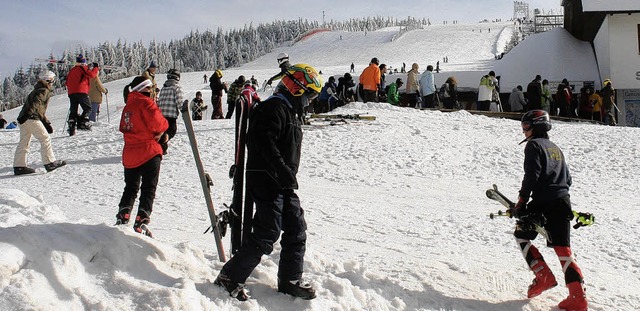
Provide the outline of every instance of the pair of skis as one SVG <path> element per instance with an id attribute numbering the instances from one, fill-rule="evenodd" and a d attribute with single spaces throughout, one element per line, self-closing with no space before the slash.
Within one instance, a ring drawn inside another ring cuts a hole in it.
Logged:
<path id="1" fill-rule="evenodd" d="M 311 113 L 310 118 L 315 119 L 330 119 L 351 120 L 364 120 L 371 121 L 376 120 L 376 117 L 371 115 L 359 114 L 312 114 Z"/>
<path id="2" fill-rule="evenodd" d="M 236 119 L 235 160 L 228 175 L 233 179 L 233 197 L 231 205 L 227 210 L 217 214 L 211 198 L 211 187 L 213 183 L 209 174 L 205 171 L 200 157 L 188 103 L 186 99 L 181 109 L 186 130 L 189 138 L 201 183 L 210 219 L 212 225 L 204 232 L 207 233 L 210 228 L 214 235 L 220 261 L 226 261 L 222 237 L 226 234 L 227 223 L 231 229 L 231 254 L 235 254 L 250 236 L 253 213 L 253 201 L 249 195 L 245 199 L 244 186 L 245 158 L 249 112 L 252 105 L 251 98 L 243 95 L 236 103 Z"/>
<path id="3" fill-rule="evenodd" d="M 499 191 L 497 185 L 494 184 L 491 189 L 486 190 L 486 196 L 490 199 L 497 201 L 508 209 L 504 211 L 500 210 L 496 213 L 490 213 L 489 216 L 492 219 L 502 216 L 513 218 L 512 212 L 516 204 Z M 576 221 L 576 223 L 572 228 L 577 229 L 583 226 L 591 226 L 595 221 L 595 216 L 590 213 L 572 211 Z M 552 242 L 549 235 L 540 219 L 528 219 L 522 220 L 525 224 L 533 226 L 534 230 L 543 236 L 550 242 Z"/>

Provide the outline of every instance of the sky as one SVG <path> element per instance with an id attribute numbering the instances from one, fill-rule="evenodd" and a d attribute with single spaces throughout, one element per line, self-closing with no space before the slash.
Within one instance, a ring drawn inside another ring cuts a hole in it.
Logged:
<path id="1" fill-rule="evenodd" d="M 21 66 L 28 67 L 35 58 L 47 58 L 51 52 L 59 56 L 64 49 L 72 50 L 79 44 L 94 46 L 103 41 L 115 42 L 120 38 L 132 42 L 139 41 L 180 39 L 193 30 L 215 30 L 219 27 L 226 29 L 242 27 L 249 24 L 269 23 L 275 20 L 292 20 L 300 18 L 322 22 L 323 14 L 326 21 L 375 16 L 404 18 L 408 16 L 429 18 L 432 23 L 440 23 L 444 20 L 474 23 L 484 19 L 510 19 L 513 15 L 513 2 L 505 0 L 452 0 L 448 1 L 434 0 L 414 0 L 393 2 L 377 0 L 342 1 L 338 0 L 314 1 L 299 7 L 301 1 L 291 0 L 276 0 L 272 1 L 252 0 L 235 1 L 229 0 L 210 1 L 204 0 L 126 0 L 100 1 L 62 0 L 58 1 L 36 0 L 2 0 L 2 9 L 0 13 L 0 78 L 14 73 Z M 560 0 L 537 0 L 528 2 L 531 8 L 561 11 Z"/>
<path id="2" fill-rule="evenodd" d="M 533 299 L 526 299 L 526 289 L 533 278 L 513 238 L 514 219 L 487 217 L 504 207 L 485 197 L 485 191 L 496 183 L 504 194 L 515 200 L 521 183 L 524 145 L 520 122 L 503 118 L 491 118 L 462 111 L 448 113 L 391 106 L 383 103 L 352 103 L 333 112 L 345 114 L 369 114 L 377 117 L 375 121 L 351 121 L 333 126 L 319 119 L 303 129 L 302 157 L 298 173 L 299 193 L 308 227 L 304 275 L 317 289 L 318 298 L 307 302 L 276 293 L 277 265 L 281 249 L 278 243 L 246 281 L 252 299 L 240 303 L 212 283 L 223 265 L 219 262 L 212 235 L 201 234 L 210 223 L 182 118 L 178 118 L 177 131 L 163 160 L 150 226 L 155 239 L 136 234 L 130 226 L 113 226 L 124 184 L 121 160 L 122 135 L 117 128 L 124 103 L 120 91 L 132 78 L 128 78 L 104 84 L 110 90 L 92 130 L 69 137 L 63 128 L 69 105 L 67 94 L 53 96 L 46 114 L 53 125 L 52 144 L 56 157 L 67 161 L 69 165 L 47 174 L 41 164 L 38 142 L 32 142 L 27 163 L 38 171 L 35 175 L 12 176 L 13 153 L 19 139 L 18 130 L 0 130 L 0 310 L 284 310 L 361 310 L 552 311 L 567 294 L 559 261 L 540 236 L 534 242 L 561 284 Z M 572 231 L 571 241 L 574 255 L 583 272 L 591 311 L 640 310 L 640 249 L 635 232 L 640 232 L 640 183 L 640 128 L 553 121 L 550 138 L 562 149 L 572 175 L 571 199 L 573 210 L 595 214 L 595 225 Z M 327 75 L 343 75 L 353 60 L 363 58 L 362 49 L 393 65 L 415 56 L 405 51 L 421 49 L 435 55 L 449 54 L 451 61 L 436 78 L 448 75 L 449 66 L 461 71 L 478 69 L 477 64 L 507 61 L 493 61 L 494 48 L 508 35 L 509 23 L 494 23 L 490 33 L 468 25 L 441 25 L 408 32 L 393 42 L 388 41 L 398 30 L 388 29 L 367 34 L 319 33 L 290 47 L 292 58 L 311 63 Z M 213 179 L 212 200 L 218 211 L 232 198 L 232 180 L 227 176 L 234 157 L 234 121 L 205 119 L 194 124 L 203 164 Z M 229 82 L 241 74 L 263 81 L 278 71 L 274 58 L 286 48 L 279 48 L 252 63 L 225 70 L 223 80 Z M 183 73 L 179 82 L 188 100 L 199 90 L 208 101 L 210 91 L 202 72 Z M 449 41 L 433 43 L 433 37 L 445 37 L 465 44 L 473 53 L 459 47 L 451 50 Z M 15 120 L 18 109 L 2 112 L 7 120 Z M 531 63 L 540 63 L 545 55 L 530 53 Z M 157 83 L 163 85 L 167 75 L 157 74 Z M 271 89 L 258 91 L 262 99 L 268 97 Z M 388 74 L 388 82 L 406 75 Z M 358 74 L 366 61 L 356 62 Z M 223 239 L 228 256 L 229 236 Z M 548 44 L 567 44 L 559 40 L 549 40 Z"/>

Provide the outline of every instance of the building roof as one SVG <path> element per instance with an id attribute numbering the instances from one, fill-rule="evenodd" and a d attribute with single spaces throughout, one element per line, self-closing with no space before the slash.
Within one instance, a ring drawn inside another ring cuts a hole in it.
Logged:
<path id="1" fill-rule="evenodd" d="M 578 40 L 563 28 L 556 28 L 547 32 L 531 35 L 515 47 L 494 65 L 494 70 L 500 77 L 501 92 L 508 92 L 518 85 L 525 87 L 538 74 L 552 82 L 558 82 L 565 78 L 571 81 L 593 81 L 599 84 L 599 74 L 595 54 L 589 42 Z"/>
<path id="2" fill-rule="evenodd" d="M 640 12 L 640 0 L 609 0 L 605 1 L 601 0 L 582 0 L 583 12 Z"/>

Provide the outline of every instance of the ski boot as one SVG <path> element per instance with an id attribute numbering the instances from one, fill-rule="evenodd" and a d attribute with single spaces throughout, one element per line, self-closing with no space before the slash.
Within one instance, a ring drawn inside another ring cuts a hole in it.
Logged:
<path id="1" fill-rule="evenodd" d="M 27 167 L 14 167 L 14 175 L 20 175 L 31 174 L 36 172 L 35 169 Z"/>
<path id="2" fill-rule="evenodd" d="M 89 122 L 88 118 L 79 118 L 77 121 L 77 129 L 85 131 L 90 131 L 91 129 L 92 124 Z"/>
<path id="3" fill-rule="evenodd" d="M 574 282 L 567 284 L 569 290 L 569 294 L 567 298 L 559 303 L 558 307 L 563 310 L 572 311 L 586 311 L 588 307 L 588 303 L 586 299 L 586 295 L 583 287 L 581 282 Z"/>
<path id="4" fill-rule="evenodd" d="M 123 225 L 128 223 L 130 219 L 130 215 L 131 209 L 130 207 L 124 207 L 120 209 L 116 216 L 116 224 L 114 225 Z"/>
<path id="5" fill-rule="evenodd" d="M 147 224 L 149 223 L 149 219 L 145 212 L 143 211 L 139 211 L 137 216 L 136 217 L 135 222 L 133 227 L 134 231 L 138 232 L 151 238 L 153 238 L 152 232 L 149 230 Z"/>
<path id="6" fill-rule="evenodd" d="M 286 281 L 278 279 L 278 291 L 292 296 L 301 298 L 305 300 L 310 300 L 316 298 L 315 289 L 309 283 L 302 280 L 294 280 Z"/>
<path id="7" fill-rule="evenodd" d="M 534 261 L 531 269 L 535 274 L 535 278 L 532 282 L 528 289 L 527 297 L 531 298 L 535 297 L 539 295 L 543 292 L 556 286 L 557 284 L 555 277 L 545 262 L 541 259 Z"/>
<path id="8" fill-rule="evenodd" d="M 62 160 L 57 160 L 50 163 L 44 165 L 45 168 L 47 172 L 50 172 L 58 168 L 66 165 L 66 162 Z"/>
<path id="9" fill-rule="evenodd" d="M 70 119 L 68 122 L 68 127 L 67 132 L 68 132 L 70 136 L 74 136 L 76 132 L 76 123 L 75 119 Z"/>
<path id="10" fill-rule="evenodd" d="M 249 299 L 248 291 L 246 289 L 244 283 L 237 283 L 233 281 L 226 275 L 222 271 L 213 283 L 218 286 L 224 287 L 227 292 L 229 292 L 230 296 L 240 301 L 245 301 Z"/>

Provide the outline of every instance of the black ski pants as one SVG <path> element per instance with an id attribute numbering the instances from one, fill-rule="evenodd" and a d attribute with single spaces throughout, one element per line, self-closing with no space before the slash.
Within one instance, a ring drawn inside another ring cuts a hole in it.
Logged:
<path id="1" fill-rule="evenodd" d="M 69 94 L 70 103 L 69 120 L 75 120 L 78 124 L 82 124 L 88 120 L 88 116 L 91 111 L 91 105 L 90 100 L 88 94 L 80 93 L 76 93 L 72 94 Z M 78 111 L 79 105 L 82 109 L 82 115 L 78 118 Z"/>
<path id="2" fill-rule="evenodd" d="M 262 256 L 270 254 L 273 250 L 273 246 L 282 233 L 280 242 L 281 250 L 278 272 L 278 278 L 284 281 L 301 279 L 302 275 L 304 256 L 306 249 L 306 222 L 304 218 L 304 212 L 300 205 L 299 196 L 292 190 L 284 190 L 276 191 L 264 189 L 248 189 L 255 203 L 255 213 L 253 217 L 253 226 L 251 236 L 246 244 L 242 246 L 234 256 L 224 265 L 222 272 L 235 282 L 244 283 L 251 273 L 260 262 Z"/>
<path id="3" fill-rule="evenodd" d="M 131 210 L 135 202 L 137 195 L 139 189 L 141 193 L 140 196 L 138 212 L 137 214 L 143 216 L 143 218 L 151 215 L 154 200 L 159 176 L 161 160 L 161 156 L 158 155 L 141 165 L 135 168 L 125 168 L 124 173 L 125 187 L 119 206 L 120 210 L 127 208 Z"/>

